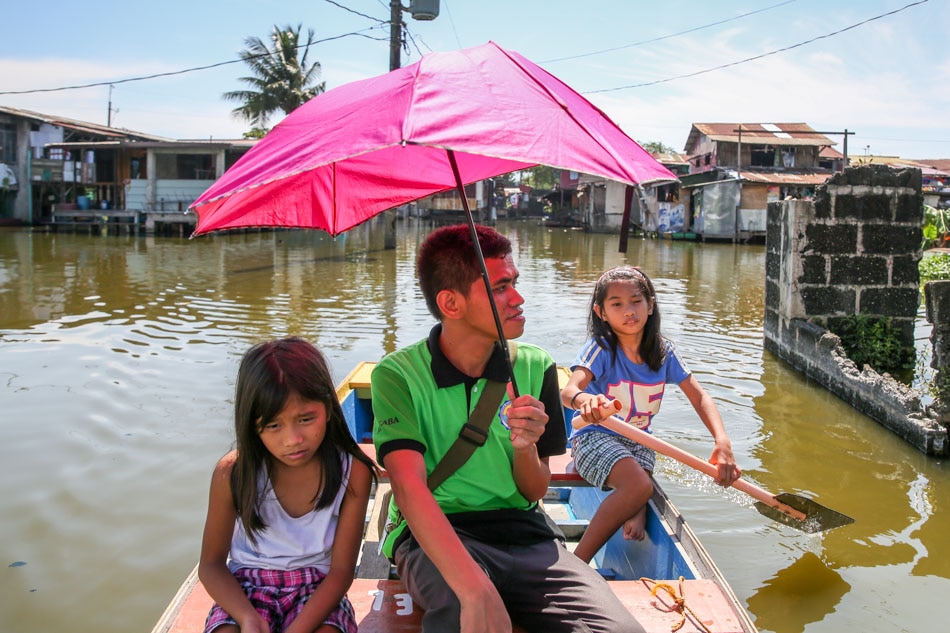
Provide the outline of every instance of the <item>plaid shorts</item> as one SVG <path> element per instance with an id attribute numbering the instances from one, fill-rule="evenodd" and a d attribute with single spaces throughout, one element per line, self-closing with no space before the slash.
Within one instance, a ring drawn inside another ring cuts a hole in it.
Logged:
<path id="1" fill-rule="evenodd" d="M 655 451 L 625 437 L 609 432 L 592 430 L 575 435 L 571 441 L 574 463 L 578 474 L 591 484 L 605 490 L 611 489 L 605 483 L 610 471 L 617 462 L 624 458 L 633 457 L 647 473 L 653 475 L 656 456 Z"/>
<path id="2" fill-rule="evenodd" d="M 286 629 L 300 612 L 321 581 L 325 578 L 325 574 L 314 568 L 306 568 L 286 571 L 249 568 L 235 570 L 234 575 L 254 607 L 268 623 L 272 633 L 278 633 Z M 357 625 L 353 608 L 345 595 L 337 608 L 329 614 L 323 623 L 334 626 L 343 633 L 357 633 Z M 205 633 L 209 633 L 216 628 L 225 624 L 238 624 L 215 602 L 206 620 Z"/>

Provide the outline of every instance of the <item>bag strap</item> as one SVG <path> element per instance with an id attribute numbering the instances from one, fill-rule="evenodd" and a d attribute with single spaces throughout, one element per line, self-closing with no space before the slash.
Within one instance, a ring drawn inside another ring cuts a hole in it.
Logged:
<path id="1" fill-rule="evenodd" d="M 506 392 L 507 383 L 487 379 L 485 387 L 468 420 L 461 429 L 457 438 L 427 478 L 427 486 L 432 492 L 437 488 L 466 462 L 476 449 L 486 443 L 490 426 L 499 405 Z M 517 343 L 509 342 L 511 366 L 514 366 L 517 353 Z"/>

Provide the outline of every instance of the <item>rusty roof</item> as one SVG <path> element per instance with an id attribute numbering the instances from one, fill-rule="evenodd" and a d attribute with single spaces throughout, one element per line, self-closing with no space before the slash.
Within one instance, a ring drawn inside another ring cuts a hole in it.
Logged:
<path id="1" fill-rule="evenodd" d="M 852 165 L 856 165 L 877 164 L 886 165 L 896 168 L 919 168 L 924 176 L 946 176 L 950 175 L 950 169 L 943 169 L 931 163 L 938 162 L 932 160 L 928 162 L 905 159 L 895 156 L 869 155 L 853 157 L 851 160 Z M 943 161 L 946 163 L 950 163 L 950 161 Z"/>
<path id="2" fill-rule="evenodd" d="M 819 157 L 827 159 L 843 159 L 844 157 L 842 153 L 833 148 L 829 146 L 826 146 L 821 148 L 819 152 Z"/>
<path id="3" fill-rule="evenodd" d="M 914 162 L 945 172 L 950 173 L 950 159 L 915 159 Z"/>
<path id="4" fill-rule="evenodd" d="M 799 172 L 777 171 L 742 171 L 741 172 L 741 180 L 752 183 L 792 185 L 819 185 L 824 183 L 832 174 L 828 171 L 805 171 Z"/>
<path id="5" fill-rule="evenodd" d="M 837 144 L 805 123 L 693 123 L 684 150 L 688 154 L 692 153 L 691 149 L 698 143 L 700 136 L 705 136 L 716 142 L 739 142 L 740 137 L 739 131 L 741 127 L 741 140 L 745 143 L 768 144 L 782 146 L 831 146 Z"/>
<path id="6" fill-rule="evenodd" d="M 136 139 L 160 141 L 169 139 L 155 135 L 137 132 L 122 128 L 111 127 L 94 123 L 46 114 L 22 109 L 0 106 L 0 114 L 29 119 L 72 130 L 115 139 L 131 138 Z"/>
<path id="7" fill-rule="evenodd" d="M 688 165 L 689 161 L 687 157 L 682 154 L 673 152 L 673 153 L 662 152 L 653 154 L 652 155 L 659 163 L 666 165 Z"/>

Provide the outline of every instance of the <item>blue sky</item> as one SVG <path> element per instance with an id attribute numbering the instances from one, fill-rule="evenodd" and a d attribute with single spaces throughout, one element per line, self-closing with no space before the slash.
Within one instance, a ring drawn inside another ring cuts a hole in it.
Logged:
<path id="1" fill-rule="evenodd" d="M 818 131 L 855 131 L 848 139 L 849 155 L 892 155 L 907 158 L 950 158 L 950 3 L 946 0 L 668 0 L 662 2 L 635 0 L 441 0 L 439 17 L 430 22 L 415 21 L 404 13 L 411 39 L 401 64 L 414 63 L 423 53 L 469 47 L 492 40 L 535 61 L 586 96 L 639 142 L 659 141 L 681 151 L 693 122 L 806 122 Z M 106 82 L 177 71 L 235 60 L 248 35 L 266 39 L 273 26 L 301 23 L 323 41 L 310 52 L 321 64 L 327 88 L 389 71 L 389 0 L 232 0 L 228 2 L 187 2 L 175 0 L 137 4 L 100 0 L 96 3 L 37 11 L 32 2 L 7 2 L 4 33 L 0 40 L 0 104 L 106 124 L 110 94 L 108 85 L 73 90 L 9 94 L 13 92 Z M 112 125 L 173 138 L 238 138 L 249 126 L 229 114 L 234 105 L 221 99 L 222 92 L 243 88 L 237 79 L 247 72 L 242 63 L 148 80 L 112 83 Z"/>

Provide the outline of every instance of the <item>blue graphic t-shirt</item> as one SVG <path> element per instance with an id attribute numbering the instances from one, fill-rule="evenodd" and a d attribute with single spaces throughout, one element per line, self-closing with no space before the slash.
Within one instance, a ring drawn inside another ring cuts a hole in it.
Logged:
<path id="1" fill-rule="evenodd" d="M 597 394 L 602 393 L 622 403 L 622 408 L 616 415 L 629 424 L 649 433 L 652 419 L 659 411 L 666 384 L 678 384 L 689 377 L 691 373 L 679 355 L 673 342 L 665 338 L 666 348 L 665 359 L 659 370 L 653 371 L 645 363 L 633 363 L 620 351 L 615 355 L 609 350 L 602 347 L 593 339 L 589 339 L 571 365 L 571 370 L 584 366 L 593 374 L 593 378 L 585 390 L 586 393 Z M 613 432 L 600 426 L 589 425 L 573 431 L 572 436 L 586 432 Z"/>

